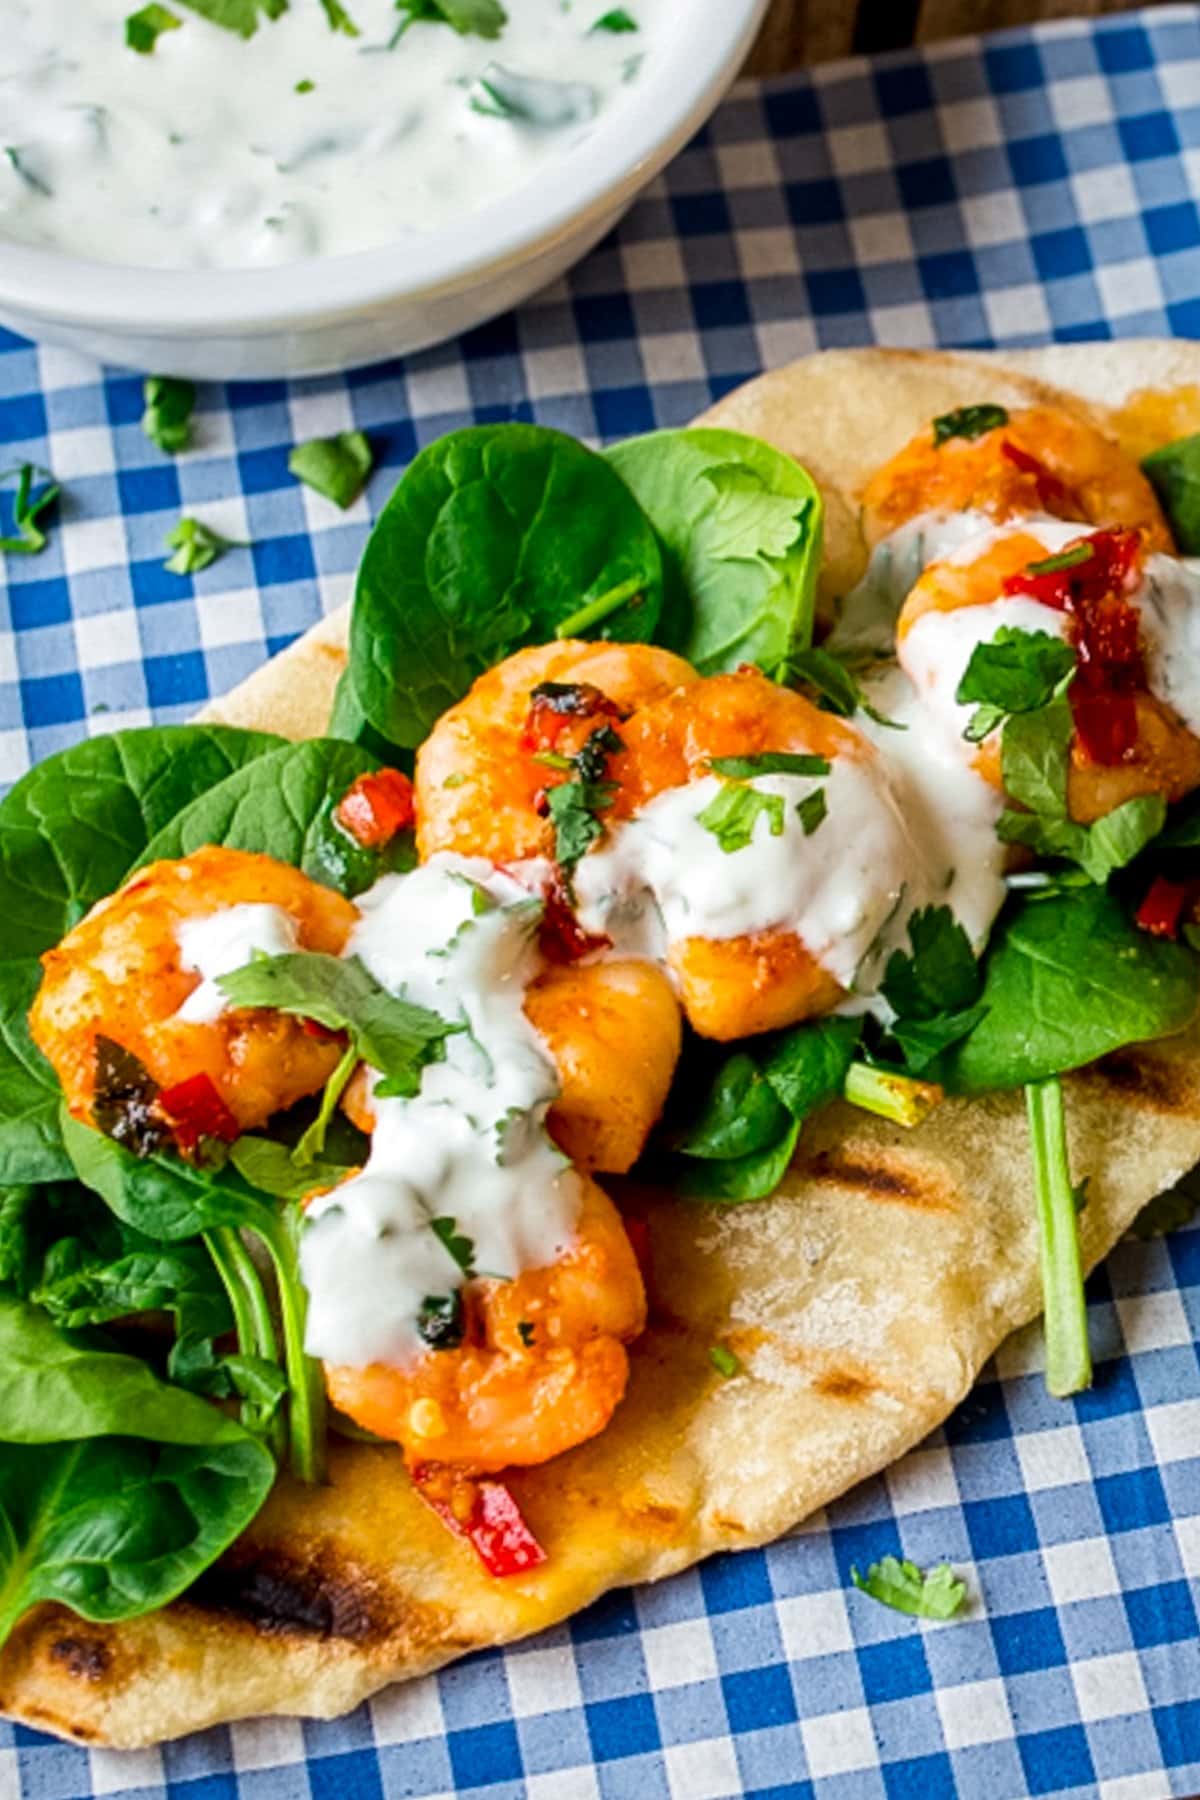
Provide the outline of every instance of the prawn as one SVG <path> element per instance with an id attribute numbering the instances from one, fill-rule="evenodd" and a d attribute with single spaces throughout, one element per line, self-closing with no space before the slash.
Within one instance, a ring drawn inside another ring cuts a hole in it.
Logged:
<path id="1" fill-rule="evenodd" d="M 56 1071 L 73 1116 L 91 1124 L 97 1099 L 98 1061 L 105 1040 L 137 1061 L 154 1087 L 167 1093 L 204 1077 L 214 1090 L 226 1136 L 250 1129 L 325 1086 L 344 1049 L 336 1039 L 312 1035 L 298 1019 L 269 1010 L 226 1010 L 210 1021 L 189 1019 L 180 1012 L 201 984 L 200 974 L 185 967 L 179 940 L 180 926 L 237 906 L 276 907 L 292 923 L 297 947 L 339 954 L 358 915 L 349 901 L 271 856 L 209 846 L 183 858 L 151 864 L 98 904 L 42 959 L 43 977 L 29 1016 L 32 1038 Z M 186 1146 L 185 1130 L 176 1126 L 181 1148 Z"/>
<path id="2" fill-rule="evenodd" d="M 418 852 L 423 862 L 439 850 L 482 856 L 500 865 L 546 853 L 549 829 L 537 803 L 548 772 L 525 741 L 535 689 L 574 689 L 583 696 L 573 711 L 559 712 L 562 729 L 552 749 L 559 754 L 575 753 L 601 716 L 619 720 L 652 700 L 698 679 L 690 665 L 669 651 L 648 645 L 566 640 L 522 649 L 480 677 L 462 700 L 442 715 L 417 755 L 414 788 Z"/>
<path id="3" fill-rule="evenodd" d="M 707 776 L 713 758 L 750 756 L 763 751 L 799 752 L 871 762 L 875 753 L 854 728 L 748 667 L 735 673 L 700 679 L 640 708 L 621 729 L 625 749 L 613 759 L 610 772 L 617 789 L 609 817 L 615 822 L 634 817 L 656 795 Z M 688 1021 L 703 1036 L 728 1041 L 792 1024 L 832 1009 L 844 995 L 844 989 L 808 951 L 796 929 L 780 927 L 725 939 L 690 937 L 673 942 L 666 953 Z"/>
<path id="4" fill-rule="evenodd" d="M 410 1467 L 442 1463 L 476 1475 L 541 1463 L 602 1432 L 623 1396 L 628 1378 L 627 1344 L 644 1330 L 647 1301 L 637 1261 L 615 1206 L 593 1181 L 581 1176 L 582 1202 L 575 1241 L 555 1263 L 523 1272 L 511 1281 L 474 1279 L 462 1291 L 464 1336 L 457 1347 L 427 1350 L 410 1368 L 376 1363 L 359 1368 L 326 1363 L 325 1380 L 331 1402 L 365 1430 L 401 1444 Z"/>
<path id="5" fill-rule="evenodd" d="M 973 438 L 955 436 L 937 444 L 929 427 L 913 439 L 875 473 L 862 494 L 867 541 L 872 544 L 922 512 L 979 510 L 1000 521 L 1033 514 L 1048 514 L 1097 526 L 1120 525 L 1141 531 L 1149 548 L 1171 553 L 1174 544 L 1152 487 L 1131 459 L 1096 426 L 1056 408 L 1034 407 L 1010 413 L 1005 422 Z"/>
<path id="6" fill-rule="evenodd" d="M 1137 613 L 1127 597 L 1137 583 L 1140 554 L 1133 533 L 1102 532 L 1082 536 L 1066 549 L 1094 545 L 1093 557 L 1060 573 L 1061 604 L 1045 603 L 1046 630 L 1058 632 L 1066 609 L 1072 633 L 1080 642 L 1081 666 L 1098 671 L 1099 689 L 1090 695 L 1078 677 L 1071 691 L 1077 727 L 1071 750 L 1066 794 L 1071 818 L 1088 825 L 1134 797 L 1159 794 L 1174 803 L 1200 784 L 1200 740 L 1188 730 L 1174 711 L 1146 687 L 1138 639 Z M 998 602 L 1007 594 L 1020 593 L 1038 604 L 1039 570 L 1049 556 L 1045 544 L 1033 531 L 1016 527 L 996 534 L 979 553 L 965 560 L 965 554 L 929 563 L 908 596 L 897 622 L 897 656 L 920 693 L 944 682 L 952 693 L 964 671 L 920 653 L 914 632 L 925 617 Z M 973 766 L 998 790 L 1002 785 L 999 733 L 994 733 L 977 750 Z M 1096 561 L 1095 593 L 1083 593 L 1073 604 L 1071 588 Z M 1088 730 L 1088 704 L 1099 707 L 1100 741 Z M 1122 651 L 1123 661 L 1114 661 L 1114 645 Z"/>

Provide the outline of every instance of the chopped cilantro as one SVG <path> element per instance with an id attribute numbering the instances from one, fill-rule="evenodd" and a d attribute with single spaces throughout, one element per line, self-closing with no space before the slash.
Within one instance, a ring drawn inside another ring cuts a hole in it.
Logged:
<path id="1" fill-rule="evenodd" d="M 1048 705 L 1063 689 L 1075 670 L 1075 650 L 1061 638 L 1045 632 L 1001 627 L 990 641 L 976 645 L 955 694 L 958 703 L 978 705 L 963 734 L 971 742 L 981 741 L 1010 714 L 1031 712 Z"/>
<path id="2" fill-rule="evenodd" d="M 728 778 L 746 780 L 763 775 L 780 774 L 816 777 L 829 775 L 831 768 L 830 760 L 817 755 L 780 752 L 763 752 L 744 756 L 714 757 L 709 764 L 713 772 Z"/>
<path id="3" fill-rule="evenodd" d="M 898 1016 L 889 1029 L 902 1051 L 907 1068 L 921 1074 L 942 1051 L 968 1034 L 984 1015 L 978 1001 L 983 981 L 967 935 L 947 906 L 931 907 L 916 910 L 907 921 L 911 955 L 896 949 L 889 958 L 882 985 L 883 995 Z"/>
<path id="4" fill-rule="evenodd" d="M 360 30 L 340 3 L 340 0 L 321 0 L 322 5 L 331 29 L 351 37 L 361 36 Z"/>
<path id="5" fill-rule="evenodd" d="M 452 1217 L 441 1217 L 430 1220 L 432 1230 L 462 1272 L 468 1279 L 473 1276 L 475 1247 L 472 1240 L 457 1233 L 456 1222 Z"/>
<path id="6" fill-rule="evenodd" d="M 1008 423 L 1009 414 L 1003 406 L 987 403 L 964 406 L 937 417 L 932 422 L 934 448 L 956 437 L 972 440 Z"/>
<path id="7" fill-rule="evenodd" d="M 288 10 L 288 0 L 179 0 L 182 4 L 214 24 L 235 32 L 247 40 L 254 35 L 260 22 L 260 14 L 268 20 L 277 20 Z"/>
<path id="8" fill-rule="evenodd" d="M 638 22 L 623 8 L 615 8 L 601 15 L 590 28 L 590 34 L 601 31 L 616 34 L 635 32 L 639 30 Z"/>
<path id="9" fill-rule="evenodd" d="M 148 4 L 125 19 L 125 39 L 127 47 L 141 54 L 148 54 L 154 51 L 159 36 L 164 32 L 180 28 L 182 20 L 166 6 L 159 4 Z"/>
<path id="10" fill-rule="evenodd" d="M 456 1290 L 450 1293 L 426 1296 L 421 1303 L 417 1320 L 418 1332 L 425 1343 L 435 1350 L 447 1350 L 456 1348 L 462 1343 L 464 1335 L 464 1317 L 461 1293 Z M 465 1244 L 467 1239 L 456 1240 Z"/>
<path id="11" fill-rule="evenodd" d="M 742 1364 L 736 1355 L 723 1344 L 716 1344 L 709 1349 L 709 1359 L 712 1365 L 723 1378 L 730 1379 L 742 1373 Z"/>
<path id="12" fill-rule="evenodd" d="M 456 771 L 447 776 L 442 783 L 444 789 L 452 790 L 462 787 L 466 781 L 466 775 L 460 771 Z"/>
<path id="13" fill-rule="evenodd" d="M 786 803 L 783 796 L 761 792 L 755 788 L 730 782 L 724 784 L 716 796 L 697 816 L 697 822 L 716 838 L 722 851 L 729 855 L 751 845 L 759 817 L 766 816 L 770 836 L 781 837 L 785 828 Z"/>
<path id="14" fill-rule="evenodd" d="M 184 516 L 164 540 L 174 553 L 163 565 L 168 571 L 183 576 L 190 576 L 209 566 L 231 548 L 245 547 L 225 538 L 194 517 Z"/>
<path id="15" fill-rule="evenodd" d="M 57 499 L 61 489 L 48 471 L 29 462 L 0 473 L 0 483 L 17 476 L 17 488 L 11 499 L 12 521 L 18 535 L 0 536 L 0 554 L 39 555 L 46 547 L 48 540 L 38 521 Z M 46 478 L 40 486 L 35 487 L 35 478 L 40 476 Z"/>
<path id="16" fill-rule="evenodd" d="M 1079 566 L 1092 560 L 1095 554 L 1094 545 L 1089 541 L 1084 541 L 1043 559 L 1028 564 L 1026 573 L 1037 576 L 1059 572 Z"/>
<path id="17" fill-rule="evenodd" d="M 795 652 L 774 667 L 770 673 L 776 681 L 804 684 L 815 690 L 824 709 L 842 717 L 851 717 L 859 710 L 881 727 L 906 731 L 906 726 L 881 714 L 870 703 L 856 675 L 842 659 L 824 648 L 813 647 L 801 652 Z"/>
<path id="18" fill-rule="evenodd" d="M 173 454 L 187 448 L 191 433 L 191 415 L 195 406 L 196 390 L 191 380 L 166 376 L 149 376 L 144 383 L 145 408 L 140 426 L 146 436 L 166 453 Z"/>
<path id="19" fill-rule="evenodd" d="M 392 40 L 393 47 L 412 23 L 419 21 L 447 24 L 460 35 L 474 35 L 490 41 L 499 38 L 507 22 L 507 13 L 498 0 L 396 0 L 396 9 L 405 15 Z"/>
<path id="20" fill-rule="evenodd" d="M 359 495 L 373 467 L 373 455 L 368 440 L 361 431 L 352 430 L 338 433 L 331 437 L 310 440 L 295 447 L 289 456 L 288 469 L 297 479 L 332 501 L 345 511 Z"/>
<path id="21" fill-rule="evenodd" d="M 314 91 L 316 84 L 311 79 L 305 78 L 295 84 L 295 92 L 299 95 L 305 95 Z"/>
<path id="22" fill-rule="evenodd" d="M 564 873 L 569 874 L 594 842 L 602 835 L 604 828 L 597 814 L 611 806 L 615 788 L 613 784 L 577 780 L 563 783 L 548 790 L 546 797 L 549 815 L 555 830 L 555 859 Z"/>
<path id="23" fill-rule="evenodd" d="M 910 1615 L 947 1621 L 961 1609 L 967 1589 L 948 1563 L 942 1562 L 925 1575 L 912 1561 L 889 1555 L 869 1567 L 864 1577 L 855 1566 L 851 1570 L 852 1581 L 858 1589 L 893 1609 Z"/>
<path id="24" fill-rule="evenodd" d="M 811 836 L 825 819 L 828 811 L 825 789 L 818 787 L 796 804 L 795 810 L 801 824 L 805 836 Z"/>

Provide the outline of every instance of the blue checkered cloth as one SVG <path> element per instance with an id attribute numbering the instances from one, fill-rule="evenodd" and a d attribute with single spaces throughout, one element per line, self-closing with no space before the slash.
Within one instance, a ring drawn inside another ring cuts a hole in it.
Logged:
<path id="1" fill-rule="evenodd" d="M 743 86 L 612 236 L 564 283 L 452 345 L 335 380 L 204 389 L 194 450 L 167 460 L 140 433 L 141 382 L 0 334 L 0 433 L 9 461 L 49 465 L 66 489 L 50 550 L 0 570 L 0 780 L 84 734 L 187 716 L 348 596 L 369 519 L 420 445 L 466 422 L 532 418 L 595 439 L 680 423 L 760 368 L 833 344 L 982 346 L 1200 331 L 1200 16 L 1188 6 L 1093 23 L 1066 23 Z M 0 1800 L 121 1794 L 215 1800 L 361 1800 L 459 1795 L 485 1800 L 719 1800 L 734 1795 L 821 1800 L 1008 1800 L 1028 1794 L 1143 1800 L 1200 1793 L 1200 1228 L 1150 1244 L 1124 1244 L 1088 1285 L 1097 1385 L 1070 1404 L 1046 1398 L 1036 1331 L 1012 1340 L 949 1424 L 901 1463 L 770 1549 L 723 1557 L 655 1587 L 614 1594 L 559 1630 L 398 1689 L 336 1724 L 255 1721 L 138 1754 L 86 1751 L 0 1724 Z M 965 1619 L 945 1626 L 906 1620 L 851 1589 L 848 1571 L 896 1550 L 924 1565 L 949 1557 L 974 1595 Z M 368 432 L 380 459 L 366 499 L 345 516 L 289 478 L 286 455 L 295 441 L 352 426 Z M 246 544 L 192 580 L 163 571 L 163 536 L 184 510 Z"/>

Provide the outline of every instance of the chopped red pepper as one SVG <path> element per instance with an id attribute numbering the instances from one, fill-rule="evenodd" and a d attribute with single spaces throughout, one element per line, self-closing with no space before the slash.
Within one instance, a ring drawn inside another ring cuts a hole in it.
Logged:
<path id="1" fill-rule="evenodd" d="M 392 767 L 359 776 L 336 807 L 334 816 L 339 825 L 363 848 L 380 848 L 412 823 L 414 815 L 412 783 L 406 775 Z"/>
<path id="2" fill-rule="evenodd" d="M 1071 638 L 1079 658 L 1070 698 L 1080 746 L 1092 762 L 1108 766 L 1119 763 L 1137 742 L 1136 693 L 1146 685 L 1138 615 L 1127 597 L 1139 580 L 1142 540 L 1138 531 L 1117 528 L 1101 530 L 1075 539 L 1060 553 L 1008 576 L 1002 584 L 1005 595 L 1024 594 L 1071 617 Z M 1070 552 L 1085 546 L 1090 553 L 1081 560 L 1068 560 Z"/>
<path id="3" fill-rule="evenodd" d="M 199 1073 L 172 1087 L 159 1092 L 157 1105 L 168 1118 L 178 1145 L 184 1151 L 194 1150 L 202 1137 L 213 1137 L 232 1143 L 240 1134 L 240 1125 L 221 1097 L 211 1078 L 205 1073 Z"/>
<path id="4" fill-rule="evenodd" d="M 1178 935 L 1180 919 L 1188 894 L 1187 886 L 1160 876 L 1153 881 L 1136 915 L 1136 922 L 1139 927 L 1153 935 L 1175 939 Z"/>
<path id="5" fill-rule="evenodd" d="M 418 1492 L 455 1535 L 469 1540 L 488 1572 L 497 1579 L 523 1573 L 546 1562 L 546 1554 L 524 1520 L 514 1496 L 504 1483 L 493 1479 L 467 1479 L 431 1465 L 417 1465 L 411 1473 Z"/>
<path id="6" fill-rule="evenodd" d="M 544 895 L 544 909 L 539 930 L 539 945 L 548 962 L 560 965 L 568 964 L 594 952 L 608 948 L 612 942 L 609 938 L 588 933 L 581 926 L 568 898 L 561 876 L 556 875 L 553 883 Z"/>
<path id="7" fill-rule="evenodd" d="M 1001 441 L 1001 453 L 1023 473 L 1033 477 L 1039 501 L 1046 511 L 1067 519 L 1084 517 L 1084 513 L 1079 499 L 1069 487 L 1036 457 L 1008 438 Z"/>
<path id="8" fill-rule="evenodd" d="M 521 750 L 529 754 L 542 755 L 566 752 L 573 753 L 597 719 L 623 720 L 627 716 L 618 705 L 593 684 L 544 682 L 531 690 L 531 701 L 520 741 Z"/>

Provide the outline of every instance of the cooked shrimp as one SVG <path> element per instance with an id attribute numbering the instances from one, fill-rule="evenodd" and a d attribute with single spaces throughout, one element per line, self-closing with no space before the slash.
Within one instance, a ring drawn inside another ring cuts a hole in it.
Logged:
<path id="1" fill-rule="evenodd" d="M 332 1402 L 366 1430 L 402 1444 L 407 1462 L 452 1464 L 478 1474 L 541 1463 L 603 1431 L 624 1393 L 629 1368 L 625 1345 L 645 1328 L 645 1294 L 638 1266 L 616 1209 L 595 1183 L 585 1178 L 577 1238 L 565 1255 L 552 1265 L 527 1271 L 510 1281 L 475 1280 L 463 1290 L 467 1337 L 460 1347 L 428 1351 L 409 1369 L 377 1363 L 361 1368 L 326 1365 L 326 1384 Z"/>
<path id="2" fill-rule="evenodd" d="M 667 976 L 654 963 L 638 960 L 613 959 L 600 962 L 549 967 L 527 990 L 524 1012 L 542 1038 L 557 1067 L 562 1090 L 548 1113 L 547 1127 L 555 1143 L 582 1171 L 624 1174 L 635 1164 L 665 1103 L 681 1048 L 680 1007 Z M 354 1124 L 369 1135 L 374 1128 L 373 1073 L 361 1065 L 343 1096 L 342 1105 Z"/>
<path id="3" fill-rule="evenodd" d="M 1170 552 L 1173 548 L 1170 532 L 1149 482 L 1122 450 L 1096 427 L 1063 411 L 1039 406 L 1010 414 L 1006 423 L 971 439 L 953 436 L 937 446 L 928 427 L 880 468 L 863 493 L 865 528 L 871 544 L 923 511 L 979 509 L 999 521 L 1037 513 L 1099 525 L 1122 525 L 1141 530 L 1149 548 Z"/>
<path id="4" fill-rule="evenodd" d="M 180 860 L 158 862 L 136 873 L 118 892 L 100 902 L 43 960 L 43 979 L 29 1017 L 33 1038 L 59 1075 L 72 1114 L 90 1123 L 96 1095 L 97 1039 L 106 1038 L 137 1058 L 156 1087 L 168 1091 L 197 1076 L 208 1076 L 226 1110 L 244 1131 L 323 1087 L 343 1051 L 339 1042 L 311 1035 L 297 1019 L 264 1010 L 224 1012 L 212 1022 L 192 1022 L 178 1015 L 202 979 L 183 965 L 178 933 L 183 923 L 243 905 L 277 907 L 293 924 L 298 947 L 337 954 L 341 950 L 357 915 L 351 903 L 293 868 L 265 855 L 208 846 Z"/>
<path id="5" fill-rule="evenodd" d="M 1111 595 L 1101 596 L 1101 607 L 1111 609 L 1101 645 L 1110 645 L 1114 639 L 1113 612 L 1125 615 L 1125 628 L 1132 634 L 1134 654 L 1125 668 L 1118 670 L 1123 711 L 1120 740 L 1110 754 L 1094 755 L 1078 732 L 1072 747 L 1067 793 L 1070 816 L 1080 823 L 1090 824 L 1131 798 L 1158 793 L 1173 803 L 1200 784 L 1200 743 L 1170 707 L 1146 689 L 1136 644 L 1136 611 L 1127 605 L 1119 579 Z M 971 561 L 960 556 L 928 565 L 907 598 L 897 624 L 898 659 L 920 688 L 928 685 L 928 673 L 923 679 L 909 641 L 917 622 L 927 615 L 995 603 L 1005 594 L 1006 584 L 1049 556 L 1045 543 L 1031 531 L 1016 528 L 994 537 Z M 975 767 L 996 788 L 1001 786 L 999 734 L 993 734 L 976 752 Z M 1046 630 L 1061 630 L 1063 610 L 1045 605 Z M 964 670 L 940 668 L 936 677 L 953 691 Z M 1077 634 L 1082 626 L 1079 615 L 1071 613 L 1071 630 Z M 1078 688 L 1072 694 L 1078 723 L 1080 700 Z M 1136 582 L 1136 570 L 1126 578 Z"/>
<path id="6" fill-rule="evenodd" d="M 621 729 L 626 749 L 612 760 L 611 777 L 618 784 L 611 815 L 614 821 L 635 816 L 655 795 L 706 776 L 712 758 L 778 751 L 868 759 L 873 753 L 854 729 L 750 668 L 734 674 L 708 677 L 641 708 Z M 796 931 L 780 928 L 724 939 L 690 937 L 672 943 L 667 954 L 688 1019 L 701 1035 L 727 1040 L 780 1027 L 829 1010 L 842 996 L 842 987 L 808 952 Z"/>
<path id="7" fill-rule="evenodd" d="M 570 641 L 523 649 L 479 678 L 463 700 L 443 714 L 418 754 L 415 781 L 418 850 L 423 861 L 438 850 L 457 851 L 504 863 L 542 854 L 547 848 L 549 830 L 535 803 L 548 774 L 522 744 L 534 689 L 543 683 L 586 684 L 622 716 L 669 691 L 698 679 L 690 666 L 674 654 L 651 645 Z M 585 717 L 581 726 L 585 733 L 595 722 Z"/>

